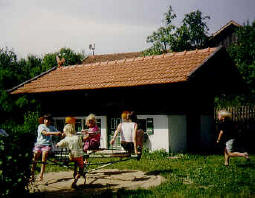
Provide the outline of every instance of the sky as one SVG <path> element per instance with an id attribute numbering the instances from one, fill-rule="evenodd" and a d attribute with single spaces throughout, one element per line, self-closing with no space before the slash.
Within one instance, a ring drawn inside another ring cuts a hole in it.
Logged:
<path id="1" fill-rule="evenodd" d="M 198 10 L 202 12 L 203 16 L 210 16 L 210 20 L 207 21 L 210 35 L 215 32 L 231 20 L 233 20 L 242 25 L 248 21 L 253 22 L 255 19 L 255 0 L 0 0 L 0 48 L 7 48 L 14 51 L 18 56 L 18 58 L 25 58 L 29 55 L 35 55 L 41 57 L 47 53 L 53 53 L 64 47 L 70 48 L 76 52 L 83 53 L 90 56 L 89 44 L 95 43 L 95 54 L 105 54 L 141 51 L 151 46 L 146 42 L 146 38 L 159 28 L 163 23 L 163 15 L 168 9 L 170 5 L 177 16 L 174 22 L 175 26 L 179 26 L 185 14 Z"/>

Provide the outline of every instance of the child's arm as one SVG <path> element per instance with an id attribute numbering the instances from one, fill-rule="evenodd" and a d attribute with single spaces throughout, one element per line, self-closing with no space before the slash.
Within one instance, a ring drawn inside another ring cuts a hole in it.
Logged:
<path id="1" fill-rule="evenodd" d="M 223 134 L 223 130 L 220 130 L 217 140 L 217 143 L 219 143 Z"/>
<path id="2" fill-rule="evenodd" d="M 53 135 L 58 136 L 62 134 L 63 133 L 59 131 L 57 132 L 48 132 L 44 130 L 43 132 L 42 130 L 42 134 L 46 136 L 48 136 Z"/>
<path id="3" fill-rule="evenodd" d="M 110 144 L 112 144 L 113 146 L 115 139 L 120 131 L 121 129 L 121 123 L 120 123 L 117 128 L 115 132 L 114 131 L 114 135 L 110 142 Z"/>
<path id="4" fill-rule="evenodd" d="M 55 145 L 58 147 L 67 147 L 68 145 L 67 141 L 64 139 L 63 139 Z"/>
<path id="5" fill-rule="evenodd" d="M 88 130 L 88 135 L 91 137 L 93 137 L 99 134 L 100 132 L 99 128 L 97 127 L 93 128 L 92 130 Z"/>
<path id="6" fill-rule="evenodd" d="M 89 137 L 89 135 L 87 134 L 83 136 L 83 141 L 86 141 Z"/>

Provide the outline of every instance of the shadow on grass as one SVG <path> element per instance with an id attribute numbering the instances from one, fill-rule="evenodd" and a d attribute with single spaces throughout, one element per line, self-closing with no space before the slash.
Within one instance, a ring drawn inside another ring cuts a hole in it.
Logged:
<path id="1" fill-rule="evenodd" d="M 171 169 L 160 169 L 162 170 L 157 170 L 151 171 L 146 173 L 145 175 L 157 175 L 171 173 L 174 171 Z"/>

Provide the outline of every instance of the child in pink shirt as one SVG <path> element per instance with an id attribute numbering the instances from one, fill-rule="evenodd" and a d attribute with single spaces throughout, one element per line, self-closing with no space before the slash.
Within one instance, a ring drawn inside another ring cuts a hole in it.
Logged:
<path id="1" fill-rule="evenodd" d="M 84 141 L 84 149 L 83 147 L 84 152 L 87 152 L 87 150 L 97 150 L 99 148 L 100 144 L 100 139 L 101 135 L 100 130 L 96 124 L 96 119 L 94 114 L 90 114 L 86 119 L 86 124 L 88 127 L 88 129 L 86 130 L 82 130 L 82 132 L 84 135 L 83 139 Z"/>

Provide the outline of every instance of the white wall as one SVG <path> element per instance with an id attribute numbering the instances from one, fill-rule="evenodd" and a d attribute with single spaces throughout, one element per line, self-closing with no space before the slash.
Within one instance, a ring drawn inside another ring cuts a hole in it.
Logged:
<path id="1" fill-rule="evenodd" d="M 137 115 L 138 119 L 140 119 L 153 118 L 154 130 L 154 134 L 150 135 L 149 136 L 146 144 L 145 147 L 148 147 L 149 150 L 152 151 L 163 149 L 164 150 L 167 152 L 169 152 L 169 148 L 168 125 L 168 116 L 166 115 Z"/>
<path id="2" fill-rule="evenodd" d="M 170 151 L 175 153 L 180 152 L 185 152 L 187 149 L 187 127 L 186 116 L 184 115 L 170 115 L 169 114 L 168 119 L 169 137 Z"/>
<path id="3" fill-rule="evenodd" d="M 96 116 L 96 119 L 101 119 L 101 133 L 100 144 L 100 148 L 107 148 L 107 121 L 106 116 Z"/>

